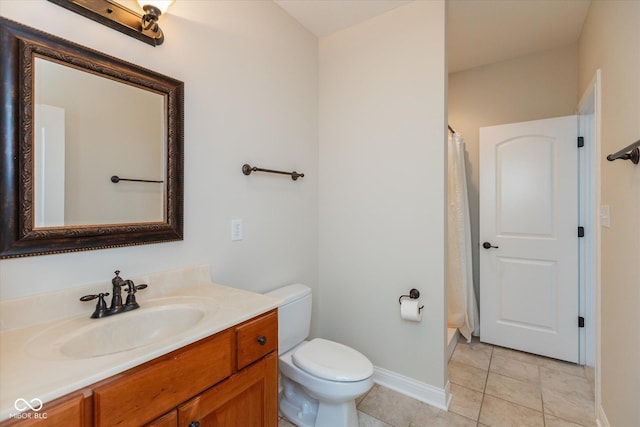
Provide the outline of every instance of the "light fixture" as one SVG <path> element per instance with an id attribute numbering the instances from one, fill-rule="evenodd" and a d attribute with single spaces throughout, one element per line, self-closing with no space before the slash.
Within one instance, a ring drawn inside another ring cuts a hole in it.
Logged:
<path id="1" fill-rule="evenodd" d="M 145 13 L 142 17 L 141 22 L 141 26 L 142 30 L 146 30 L 155 33 L 159 33 L 159 36 L 163 38 L 163 34 L 157 23 L 158 20 L 161 14 L 165 13 L 174 0 L 138 0 L 138 4 L 141 6 Z"/>
<path id="2" fill-rule="evenodd" d="M 112 0 L 49 0 L 49 1 L 130 36 L 154 46 L 162 44 L 164 40 L 164 35 L 157 22 L 161 14 L 165 13 L 174 0 L 137 0 L 144 11 L 144 16 Z"/>

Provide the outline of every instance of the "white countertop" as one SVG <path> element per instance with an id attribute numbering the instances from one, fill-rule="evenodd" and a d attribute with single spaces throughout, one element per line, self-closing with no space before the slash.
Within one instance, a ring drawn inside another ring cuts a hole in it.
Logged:
<path id="1" fill-rule="evenodd" d="M 12 321 L 13 328 L 0 331 L 0 421 L 9 418 L 20 412 L 14 406 L 17 399 L 23 399 L 29 402 L 36 398 L 45 403 L 41 413 L 46 411 L 46 402 L 92 384 L 235 325 L 277 307 L 281 301 L 268 296 L 195 279 L 196 284 L 183 283 L 178 286 L 161 285 L 162 291 L 155 290 L 145 299 L 143 290 L 136 293 L 141 309 L 100 319 L 89 319 L 95 305 L 95 300 L 82 306 L 84 313 L 51 320 L 42 317 L 22 322 Z M 205 314 L 197 323 L 184 331 L 130 350 L 94 357 L 73 358 L 65 355 L 55 343 L 57 334 L 70 331 L 81 330 L 108 319 L 132 317 L 145 308 L 160 305 L 168 302 L 187 303 L 202 307 Z M 19 310 L 18 304 L 2 306 L 13 315 Z M 5 326 L 9 323 L 3 314 Z M 149 288 L 154 286 L 150 281 Z M 108 288 L 101 290 L 108 292 Z"/>

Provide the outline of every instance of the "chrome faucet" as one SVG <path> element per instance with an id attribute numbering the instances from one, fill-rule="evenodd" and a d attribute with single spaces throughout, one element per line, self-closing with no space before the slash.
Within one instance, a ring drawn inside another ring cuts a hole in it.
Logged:
<path id="1" fill-rule="evenodd" d="M 135 295 L 136 291 L 146 288 L 147 284 L 136 285 L 130 280 L 123 280 L 119 275 L 121 271 L 115 270 L 115 276 L 112 280 L 112 298 L 110 307 L 108 308 L 104 297 L 111 295 L 108 293 L 103 293 L 87 295 L 80 298 L 80 301 L 88 301 L 98 298 L 95 310 L 92 314 L 90 318 L 100 318 L 136 309 L 140 307 L 136 300 Z M 122 303 L 121 288 L 126 285 L 126 291 L 128 294 L 125 304 Z"/>

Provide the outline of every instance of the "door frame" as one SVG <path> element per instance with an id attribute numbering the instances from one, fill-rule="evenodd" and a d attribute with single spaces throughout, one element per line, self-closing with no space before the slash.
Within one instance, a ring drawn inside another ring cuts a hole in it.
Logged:
<path id="1" fill-rule="evenodd" d="M 585 239 L 581 239 L 579 259 L 580 265 L 580 316 L 585 317 L 585 327 L 580 336 L 580 363 L 595 367 L 595 411 L 598 419 L 601 405 L 601 321 L 601 230 L 599 213 L 601 202 L 601 70 L 597 69 L 579 102 L 577 108 L 579 135 L 584 137 L 584 147 L 579 150 L 579 216 L 585 230 L 591 230 L 591 233 L 585 233 Z"/>

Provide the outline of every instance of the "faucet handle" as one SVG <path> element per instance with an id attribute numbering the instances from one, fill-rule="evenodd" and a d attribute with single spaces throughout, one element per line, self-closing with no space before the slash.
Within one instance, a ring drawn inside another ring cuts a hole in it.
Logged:
<path id="1" fill-rule="evenodd" d="M 145 289 L 148 285 L 147 284 L 135 285 L 133 281 L 130 280 L 126 280 L 125 283 L 128 286 L 126 290 L 128 294 L 125 304 L 123 308 L 124 311 L 129 311 L 140 307 L 136 300 L 135 294 L 137 290 Z"/>
<path id="2" fill-rule="evenodd" d="M 109 293 L 101 293 L 99 294 L 93 294 L 82 296 L 79 300 L 84 302 L 93 300 L 94 299 L 98 298 L 102 298 L 102 299 L 107 296 L 109 296 Z"/>
<path id="3" fill-rule="evenodd" d="M 148 285 L 146 284 L 135 285 L 133 281 L 129 280 L 125 280 L 127 281 L 124 281 L 123 286 L 126 285 L 127 287 L 126 292 L 130 294 L 133 293 L 134 295 L 136 291 L 144 289 L 148 287 Z"/>
<path id="4" fill-rule="evenodd" d="M 97 318 L 104 317 L 105 313 L 107 312 L 107 308 L 106 303 L 104 298 L 110 294 L 108 293 L 101 293 L 97 294 L 93 294 L 82 296 L 79 300 L 84 302 L 92 300 L 98 298 L 98 301 L 94 312 L 91 316 L 91 318 Z"/>

